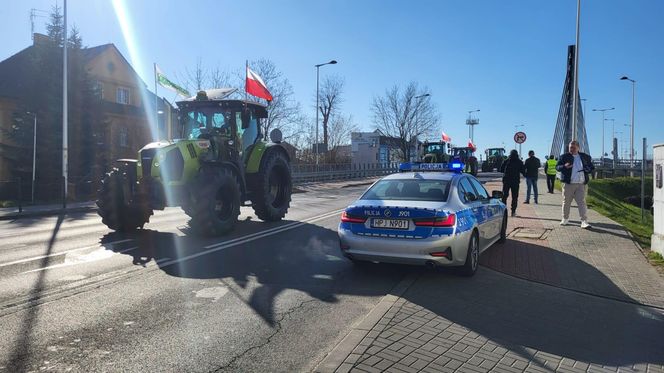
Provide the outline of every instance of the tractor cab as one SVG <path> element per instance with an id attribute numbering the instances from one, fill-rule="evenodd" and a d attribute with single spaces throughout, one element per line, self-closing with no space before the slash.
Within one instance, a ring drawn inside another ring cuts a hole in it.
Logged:
<path id="1" fill-rule="evenodd" d="M 216 159 L 235 158 L 225 153 L 229 151 L 236 152 L 245 162 L 252 146 L 261 138 L 260 127 L 260 122 L 263 118 L 267 118 L 267 112 L 265 106 L 252 101 L 224 99 L 229 95 L 212 95 L 216 90 L 198 92 L 196 97 L 183 101 L 177 102 L 179 110 L 179 138 L 186 140 L 195 140 L 202 139 L 209 140 L 211 144 L 212 156 Z"/>

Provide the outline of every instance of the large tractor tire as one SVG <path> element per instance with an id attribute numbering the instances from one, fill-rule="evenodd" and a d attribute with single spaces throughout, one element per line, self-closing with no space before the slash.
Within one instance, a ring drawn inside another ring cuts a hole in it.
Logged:
<path id="1" fill-rule="evenodd" d="M 131 188 L 129 184 L 131 179 L 124 170 L 113 168 L 102 180 L 97 199 L 98 213 L 102 218 L 102 222 L 111 229 L 124 232 L 131 231 L 143 227 L 145 223 L 149 222 L 149 218 L 153 214 L 153 210 L 149 207 L 148 196 L 137 193 L 128 201 L 124 199 L 123 187 Z M 135 187 L 136 192 L 143 188 Z"/>
<path id="2" fill-rule="evenodd" d="M 292 189 L 292 182 L 289 163 L 285 155 L 278 151 L 274 151 L 267 154 L 260 171 L 255 180 L 255 185 L 250 186 L 252 191 L 251 196 L 252 207 L 256 215 L 263 221 L 277 221 L 283 219 L 290 205 Z"/>
<path id="3" fill-rule="evenodd" d="M 191 192 L 191 200 L 185 211 L 191 218 L 189 225 L 196 233 L 206 236 L 218 236 L 231 232 L 239 218 L 241 201 L 240 186 L 236 175 L 230 169 L 222 167 L 204 167 L 200 172 L 195 183 L 195 187 Z"/>

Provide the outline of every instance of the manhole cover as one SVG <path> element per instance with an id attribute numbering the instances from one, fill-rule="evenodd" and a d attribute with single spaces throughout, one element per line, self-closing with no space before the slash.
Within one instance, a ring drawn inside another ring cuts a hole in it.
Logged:
<path id="1" fill-rule="evenodd" d="M 520 227 L 516 228 L 512 234 L 512 237 L 519 238 L 538 239 L 542 240 L 546 238 L 551 229 L 538 228 L 526 228 Z"/>

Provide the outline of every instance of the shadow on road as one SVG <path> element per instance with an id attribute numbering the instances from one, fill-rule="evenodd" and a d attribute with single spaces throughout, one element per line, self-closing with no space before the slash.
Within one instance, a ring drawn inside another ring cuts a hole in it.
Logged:
<path id="1" fill-rule="evenodd" d="M 10 367 L 12 371 L 23 372 L 27 370 L 28 357 L 31 355 L 32 338 L 39 311 L 39 307 L 34 306 L 28 308 L 22 320 L 22 324 L 20 328 L 21 333 L 16 342 L 12 351 L 9 355 L 8 367 Z M 58 217 L 43 257 L 40 264 L 40 268 L 49 267 L 51 259 L 49 256 L 52 253 L 53 247 L 56 242 L 58 233 L 65 217 L 61 215 Z M 45 290 L 45 278 L 48 271 L 40 271 L 33 285 L 30 293 L 33 299 L 38 299 Z"/>
<path id="2" fill-rule="evenodd" d="M 139 231 L 129 236 L 121 233 L 110 233 L 102 238 L 101 243 L 132 237 L 139 248 L 128 252 L 134 264 L 144 266 L 151 261 L 157 262 L 161 270 L 172 276 L 197 279 L 221 279 L 230 283 L 230 290 L 235 292 L 270 325 L 275 325 L 275 298 L 286 289 L 299 290 L 324 302 L 337 302 L 337 294 L 349 294 L 367 296 L 382 295 L 394 286 L 406 273 L 425 270 L 423 268 L 393 265 L 371 265 L 358 268 L 340 255 L 336 231 L 313 224 L 303 224 L 295 228 L 273 235 L 245 236 L 253 241 L 233 244 L 237 238 L 230 237 L 212 247 L 213 243 L 190 236 L 181 237 L 174 234 L 145 230 Z M 244 221 L 238 224 L 248 232 L 260 232 L 267 224 L 254 221 Z M 298 222 L 284 221 L 275 227 L 284 227 Z"/>
<path id="3" fill-rule="evenodd" d="M 197 279 L 220 279 L 271 326 L 275 324 L 275 301 L 284 290 L 298 290 L 325 302 L 336 302 L 339 295 L 376 296 L 391 288 L 407 273 L 416 273 L 422 277 L 405 293 L 404 298 L 443 318 L 502 344 L 512 351 L 536 362 L 535 350 L 607 366 L 630 365 L 646 362 L 662 364 L 664 360 L 660 350 L 664 343 L 664 320 L 661 313 L 629 303 L 634 301 L 598 270 L 577 258 L 534 243 L 510 240 L 501 245 L 496 245 L 482 255 L 481 263 L 485 266 L 517 277 L 599 295 L 591 296 L 534 283 L 482 269 L 471 279 L 454 276 L 452 271 L 432 271 L 416 267 L 392 265 L 355 266 L 340 256 L 336 231 L 313 224 L 303 224 L 297 228 L 230 246 L 220 246 L 234 238 L 230 237 L 217 246 L 213 243 L 167 233 L 144 230 L 131 235 L 138 244 L 138 249 L 127 253 L 136 265 L 144 265 L 155 260 L 162 271 L 172 276 Z M 247 221 L 240 224 L 249 231 L 259 232 L 265 223 Z M 102 238 L 102 243 L 128 237 L 117 233 L 111 233 Z M 294 222 L 285 221 L 270 227 L 285 226 Z M 615 302 L 600 297 L 617 299 L 625 302 Z"/>

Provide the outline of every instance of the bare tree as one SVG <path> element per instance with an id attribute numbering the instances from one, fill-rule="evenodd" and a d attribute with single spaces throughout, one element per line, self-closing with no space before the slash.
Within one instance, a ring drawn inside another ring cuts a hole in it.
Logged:
<path id="1" fill-rule="evenodd" d="M 266 137 L 273 128 L 279 128 L 284 135 L 285 139 L 294 137 L 305 120 L 301 114 L 300 104 L 293 97 L 294 92 L 291 84 L 288 79 L 283 76 L 282 72 L 278 70 L 275 64 L 270 59 L 260 59 L 249 62 L 249 67 L 262 78 L 274 99 L 268 105 L 268 118 L 263 121 L 262 132 Z M 243 70 L 240 75 L 241 82 L 238 86 L 243 88 L 245 80 L 245 74 Z M 264 103 L 268 103 L 264 100 L 256 99 Z"/>
<path id="2" fill-rule="evenodd" d="M 342 95 L 345 82 L 342 78 L 336 75 L 332 75 L 325 78 L 320 89 L 320 101 L 318 109 L 322 117 L 323 139 L 323 143 L 326 149 L 330 149 L 329 137 L 329 130 L 330 120 L 334 115 L 338 113 L 342 102 Z"/>
<path id="3" fill-rule="evenodd" d="M 371 107 L 375 126 L 384 134 L 398 139 L 401 158 L 405 161 L 410 160 L 412 147 L 419 137 L 430 134 L 438 124 L 438 114 L 437 109 L 428 96 L 417 99 L 415 97 L 431 93 L 426 86 L 420 90 L 416 82 L 411 82 L 403 88 L 395 86 L 387 90 L 384 96 L 375 96 Z"/>
<path id="4" fill-rule="evenodd" d="M 351 133 L 358 130 L 358 127 L 353 120 L 352 115 L 341 115 L 337 114 L 332 116 L 329 123 L 329 144 L 330 148 L 327 154 L 326 161 L 330 163 L 336 163 L 342 161 L 344 161 L 342 152 L 340 151 L 342 146 L 349 145 L 351 141 Z"/>
<path id="5" fill-rule="evenodd" d="M 209 70 L 207 76 L 207 84 L 209 88 L 222 88 L 233 87 L 233 80 L 230 73 L 226 70 L 222 70 L 220 67 L 216 67 Z"/>
<path id="6" fill-rule="evenodd" d="M 202 59 L 198 56 L 194 69 L 192 70 L 185 68 L 184 78 L 180 77 L 176 75 L 176 77 L 190 92 L 193 91 L 194 93 L 203 89 L 210 88 L 205 86 L 207 82 L 208 72 L 203 66 Z"/>

